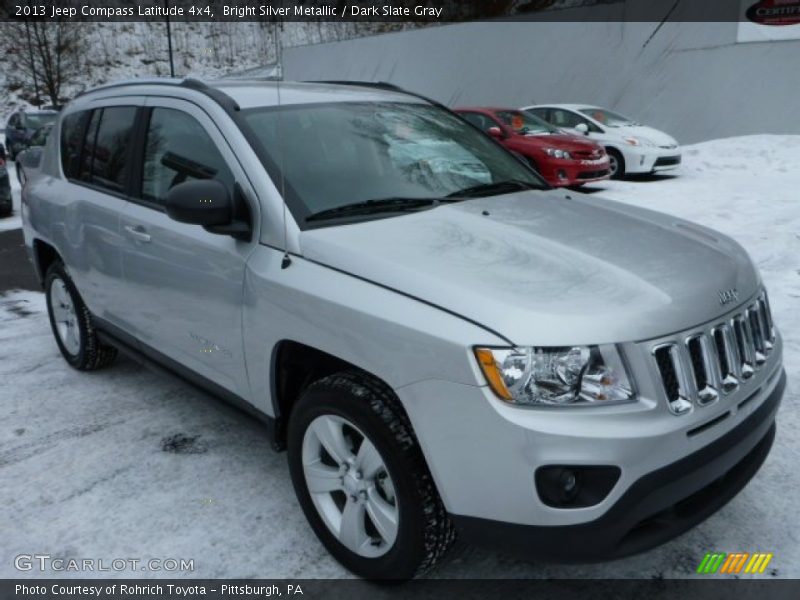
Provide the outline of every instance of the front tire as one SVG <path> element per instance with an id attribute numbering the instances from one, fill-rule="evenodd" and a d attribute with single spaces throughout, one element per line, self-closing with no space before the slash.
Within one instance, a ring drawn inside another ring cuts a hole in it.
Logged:
<path id="1" fill-rule="evenodd" d="M 407 417 L 395 395 L 381 383 L 365 375 L 353 372 L 345 372 L 326 377 L 310 385 L 292 411 L 288 428 L 288 458 L 293 485 L 304 513 L 321 542 L 340 563 L 355 574 L 368 579 L 408 580 L 432 568 L 448 550 L 455 538 L 455 533 L 440 499 Z"/>
<path id="2" fill-rule="evenodd" d="M 117 354 L 117 350 L 110 346 L 102 344 L 99 340 L 88 309 L 83 302 L 75 286 L 61 262 L 56 261 L 49 267 L 45 279 L 45 291 L 48 313 L 52 330 L 60 351 L 67 362 L 73 367 L 82 371 L 96 370 L 107 366 L 113 362 Z"/>
<path id="3" fill-rule="evenodd" d="M 607 152 L 610 162 L 610 179 L 622 179 L 625 177 L 626 169 L 624 158 L 620 152 L 613 148 L 607 148 Z"/>

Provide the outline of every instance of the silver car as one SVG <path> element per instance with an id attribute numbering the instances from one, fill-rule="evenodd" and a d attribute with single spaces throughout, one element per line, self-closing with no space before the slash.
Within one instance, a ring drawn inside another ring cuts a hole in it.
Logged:
<path id="1" fill-rule="evenodd" d="M 83 371 L 107 366 L 120 350 L 162 366 L 263 418 L 275 449 L 286 450 L 299 503 L 317 537 L 344 566 L 362 577 L 405 579 L 423 573 L 441 559 L 457 536 L 540 559 L 577 561 L 616 558 L 652 548 L 704 520 L 737 494 L 764 462 L 774 438 L 776 413 L 785 385 L 781 344 L 759 274 L 741 245 L 713 230 L 663 214 L 549 188 L 536 173 L 461 118 L 429 100 L 388 86 L 244 81 L 153 80 L 110 85 L 82 95 L 64 109 L 43 153 L 41 172 L 25 186 L 22 208 L 27 249 L 45 290 L 55 341 L 68 364 Z"/>

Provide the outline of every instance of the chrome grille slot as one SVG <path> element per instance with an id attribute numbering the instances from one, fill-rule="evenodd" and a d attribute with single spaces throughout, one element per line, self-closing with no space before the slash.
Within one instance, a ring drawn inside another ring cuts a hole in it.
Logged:
<path id="1" fill-rule="evenodd" d="M 746 310 L 745 314 L 750 326 L 752 334 L 754 350 L 754 361 L 756 366 L 760 367 L 766 360 L 765 336 L 758 305 L 756 304 Z"/>
<path id="2" fill-rule="evenodd" d="M 661 377 L 667 397 L 670 410 L 675 414 L 682 414 L 690 410 L 692 405 L 688 398 L 686 373 L 682 363 L 677 344 L 670 343 L 655 348 L 653 352 Z"/>
<path id="3" fill-rule="evenodd" d="M 695 389 L 697 393 L 697 400 L 699 405 L 709 405 L 718 399 L 717 387 L 719 378 L 712 352 L 709 337 L 705 334 L 700 334 L 687 339 L 687 347 L 694 377 Z"/>
<path id="4" fill-rule="evenodd" d="M 731 328 L 726 324 L 722 324 L 712 331 L 717 356 L 722 390 L 727 394 L 733 391 L 737 388 L 739 383 L 737 373 L 735 367 L 738 361 L 738 355 L 733 342 Z"/>
<path id="5" fill-rule="evenodd" d="M 733 320 L 733 325 L 739 358 L 739 374 L 743 380 L 748 380 L 754 375 L 755 354 L 755 350 L 752 333 L 749 320 L 745 315 L 737 315 Z"/>
<path id="6" fill-rule="evenodd" d="M 762 295 L 757 302 L 758 310 L 763 327 L 765 352 L 768 356 L 774 347 L 775 335 L 774 326 L 772 322 L 768 300 L 766 294 L 762 294 Z"/>

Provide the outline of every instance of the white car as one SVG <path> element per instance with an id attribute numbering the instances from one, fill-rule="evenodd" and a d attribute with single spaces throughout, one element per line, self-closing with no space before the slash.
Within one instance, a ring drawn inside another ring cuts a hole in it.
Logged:
<path id="1" fill-rule="evenodd" d="M 589 105 L 571 104 L 531 105 L 521 109 L 543 119 L 556 126 L 576 133 L 585 135 L 605 146 L 611 161 L 611 178 L 621 178 L 628 174 L 641 174 L 659 172 L 677 168 L 681 162 L 681 154 L 677 141 L 665 133 L 603 108 Z"/>

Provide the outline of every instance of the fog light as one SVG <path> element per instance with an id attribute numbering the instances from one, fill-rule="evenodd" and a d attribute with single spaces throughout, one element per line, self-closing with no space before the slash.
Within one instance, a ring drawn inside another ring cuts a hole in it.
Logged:
<path id="1" fill-rule="evenodd" d="M 559 179 L 565 180 L 568 178 L 566 173 L 564 170 L 560 170 L 559 169 L 558 174 Z"/>
<path id="2" fill-rule="evenodd" d="M 641 156 L 640 159 L 640 166 L 644 164 L 645 160 L 645 156 Z"/>
<path id="3" fill-rule="evenodd" d="M 563 469 L 559 478 L 559 482 L 561 489 L 561 497 L 563 502 L 568 503 L 573 501 L 577 495 L 578 491 L 578 481 L 576 473 L 568 469 Z"/>
<path id="4" fill-rule="evenodd" d="M 569 466 L 553 465 L 538 468 L 535 474 L 535 482 L 537 493 L 544 504 L 557 508 L 581 508 L 595 505 L 603 501 L 608 495 L 620 477 L 621 471 L 617 466 Z"/>

